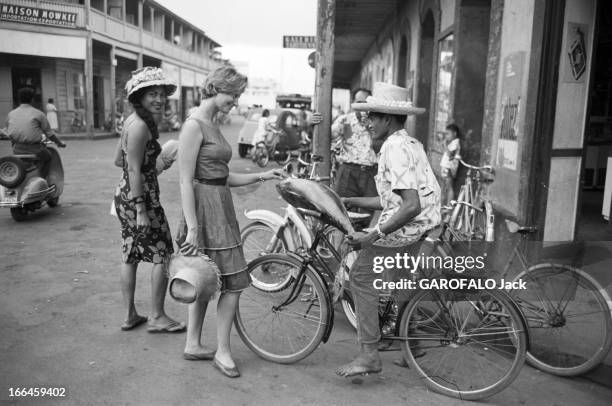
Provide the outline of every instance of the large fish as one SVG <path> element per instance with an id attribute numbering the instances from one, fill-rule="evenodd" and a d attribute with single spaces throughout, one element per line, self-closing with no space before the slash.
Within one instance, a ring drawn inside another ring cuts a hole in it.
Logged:
<path id="1" fill-rule="evenodd" d="M 276 186 L 279 193 L 288 203 L 297 208 L 302 208 L 319 212 L 322 216 L 323 221 L 334 226 L 343 232 L 350 234 L 354 232 L 354 229 L 346 209 L 342 203 L 339 196 L 329 187 L 319 182 L 305 179 L 298 179 L 290 178 L 282 181 Z"/>

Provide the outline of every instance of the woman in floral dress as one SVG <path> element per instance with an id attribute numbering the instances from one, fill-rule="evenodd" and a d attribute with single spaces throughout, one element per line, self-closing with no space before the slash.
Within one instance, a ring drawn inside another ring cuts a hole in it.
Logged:
<path id="1" fill-rule="evenodd" d="M 176 86 L 165 78 L 161 68 L 146 67 L 133 72 L 132 77 L 126 84 L 127 96 L 135 111 L 125 121 L 118 152 L 123 171 L 122 178 L 115 192 L 115 207 L 121 224 L 123 263 L 121 269 L 121 282 L 122 292 L 127 311 L 122 330 L 129 330 L 147 321 L 149 322 L 148 331 L 152 333 L 165 332 L 183 332 L 186 326 L 168 317 L 164 310 L 164 300 L 168 282 L 167 267 L 173 248 L 169 226 L 159 199 L 159 186 L 157 178 L 156 160 L 162 149 L 157 140 L 159 136 L 157 123 L 164 111 L 167 96 L 175 92 Z M 141 262 L 149 262 L 153 264 L 151 279 L 152 287 L 152 313 L 150 318 L 138 315 L 134 303 L 134 298 L 137 266 Z"/>

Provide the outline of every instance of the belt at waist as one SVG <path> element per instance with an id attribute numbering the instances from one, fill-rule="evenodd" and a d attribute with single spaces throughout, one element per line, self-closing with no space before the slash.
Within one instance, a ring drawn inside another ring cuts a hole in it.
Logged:
<path id="1" fill-rule="evenodd" d="M 203 179 L 205 178 L 198 179 L 194 179 L 195 181 L 199 183 L 208 185 L 225 186 L 227 183 L 227 177 L 222 177 L 224 178 Z"/>
<path id="2" fill-rule="evenodd" d="M 378 167 L 378 165 L 377 164 L 371 165 L 362 165 L 348 162 L 344 162 L 343 165 L 354 168 L 357 168 L 363 171 L 377 171 Z"/>

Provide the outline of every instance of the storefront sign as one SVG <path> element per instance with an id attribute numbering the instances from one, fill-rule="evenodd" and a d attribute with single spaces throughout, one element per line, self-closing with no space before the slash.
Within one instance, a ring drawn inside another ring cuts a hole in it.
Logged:
<path id="1" fill-rule="evenodd" d="M 499 132 L 497 148 L 497 165 L 506 168 L 513 170 L 517 170 L 518 153 L 518 144 L 520 125 L 522 82 L 523 70 L 524 52 L 517 52 L 507 56 L 504 60 L 503 66 L 502 93 L 502 99 L 500 109 L 501 117 L 499 123 Z"/>
<path id="2" fill-rule="evenodd" d="M 283 36 L 283 48 L 291 48 L 312 49 L 316 49 L 316 36 Z"/>
<path id="3" fill-rule="evenodd" d="M 587 50 L 585 44 L 587 42 L 586 35 L 588 29 L 588 25 L 568 22 L 567 31 L 567 41 L 566 52 L 567 56 L 565 66 L 564 82 L 583 83 L 585 80 L 585 75 L 587 64 Z"/>
<path id="4" fill-rule="evenodd" d="M 27 23 L 51 25 L 70 27 L 76 27 L 77 21 L 77 13 L 68 12 L 32 7 L 28 7 L 8 4 L 0 5 L 0 20 L 14 21 Z"/>

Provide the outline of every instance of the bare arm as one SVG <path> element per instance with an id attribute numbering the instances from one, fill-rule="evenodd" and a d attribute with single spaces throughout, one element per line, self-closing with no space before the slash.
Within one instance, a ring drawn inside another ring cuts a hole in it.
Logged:
<path id="1" fill-rule="evenodd" d="M 114 158 L 114 162 L 115 166 L 120 167 L 124 166 L 123 165 L 122 148 L 122 138 L 120 138 L 117 144 L 115 151 Z"/>
<path id="2" fill-rule="evenodd" d="M 228 185 L 231 187 L 243 186 L 251 184 L 263 180 L 278 179 L 282 178 L 282 172 L 280 169 L 270 170 L 270 171 L 255 173 L 246 174 L 240 173 L 230 173 L 228 177 Z"/>
<path id="3" fill-rule="evenodd" d="M 380 230 L 385 234 L 389 234 L 399 229 L 405 225 L 411 220 L 418 215 L 421 211 L 420 201 L 418 193 L 415 189 L 406 189 L 398 191 L 402 199 L 402 203 L 398 211 L 386 222 L 380 226 Z"/>
<path id="4" fill-rule="evenodd" d="M 385 234 L 389 234 L 399 229 L 408 223 L 412 219 L 418 215 L 421 211 L 420 201 L 417 191 L 413 189 L 404 189 L 399 191 L 402 201 L 400 208 L 392 217 L 379 227 L 380 231 Z M 379 238 L 376 229 L 368 233 L 355 233 L 349 243 L 350 245 L 364 247 L 372 244 Z"/>
<path id="5" fill-rule="evenodd" d="M 347 207 L 354 207 L 367 209 L 372 210 L 382 210 L 383 208 L 381 204 L 380 197 L 378 196 L 373 196 L 371 197 L 350 197 L 342 198 L 342 200 Z"/>
<path id="6" fill-rule="evenodd" d="M 127 134 L 127 162 L 128 176 L 132 198 L 136 198 L 143 195 L 143 178 L 141 168 L 143 162 L 146 145 L 149 138 L 148 128 L 144 122 L 138 122 L 131 126 Z M 146 207 L 144 202 L 136 203 L 137 217 L 137 225 L 142 226 L 146 226 L 150 225 L 150 220 L 146 212 Z"/>
<path id="7" fill-rule="evenodd" d="M 193 185 L 194 174 L 196 168 L 197 158 L 202 140 L 202 135 L 196 120 L 187 120 L 183 126 L 179 138 L 178 156 L 180 183 L 180 189 L 182 208 L 187 226 L 187 235 L 186 242 L 197 246 L 197 218 L 195 204 L 195 197 Z"/>

